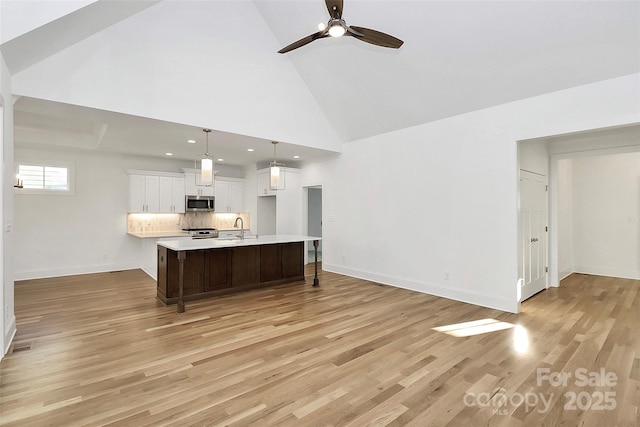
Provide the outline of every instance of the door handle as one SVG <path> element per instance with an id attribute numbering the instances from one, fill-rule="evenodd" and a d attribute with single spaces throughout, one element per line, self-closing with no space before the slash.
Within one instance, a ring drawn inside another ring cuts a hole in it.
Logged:
<path id="1" fill-rule="evenodd" d="M 540 240 L 537 238 L 531 238 L 531 242 L 537 242 Z"/>

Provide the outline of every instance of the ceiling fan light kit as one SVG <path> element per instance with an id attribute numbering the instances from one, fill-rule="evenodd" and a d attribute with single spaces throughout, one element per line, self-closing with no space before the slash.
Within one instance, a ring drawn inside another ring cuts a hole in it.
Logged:
<path id="1" fill-rule="evenodd" d="M 348 26 L 342 16 L 343 0 L 324 0 L 330 16 L 330 19 L 326 27 L 315 33 L 301 39 L 279 50 L 278 53 L 286 53 L 310 43 L 315 40 L 328 37 L 333 37 L 350 36 L 365 42 L 378 46 L 397 49 L 402 46 L 403 41 L 391 35 L 375 30 L 362 27 Z"/>
<path id="2" fill-rule="evenodd" d="M 340 37 L 346 33 L 347 31 L 346 27 L 346 23 L 342 20 L 340 20 L 332 19 L 328 24 L 327 26 L 329 35 L 332 37 Z"/>

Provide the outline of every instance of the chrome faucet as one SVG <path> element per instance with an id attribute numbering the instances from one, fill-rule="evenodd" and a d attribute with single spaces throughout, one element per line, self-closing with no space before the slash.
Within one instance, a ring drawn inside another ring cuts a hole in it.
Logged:
<path id="1" fill-rule="evenodd" d="M 238 221 L 240 221 L 240 226 L 241 230 L 239 235 L 237 236 L 242 240 L 244 240 L 244 227 L 243 218 L 239 217 L 238 216 L 235 220 L 233 227 L 236 228 L 238 227 Z"/>

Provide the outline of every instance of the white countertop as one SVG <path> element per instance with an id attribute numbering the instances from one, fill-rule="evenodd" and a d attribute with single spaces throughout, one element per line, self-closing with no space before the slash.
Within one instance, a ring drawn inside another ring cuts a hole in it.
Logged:
<path id="1" fill-rule="evenodd" d="M 176 251 L 221 248 L 258 245 L 284 243 L 299 242 L 321 240 L 319 237 L 296 235 L 267 235 L 265 236 L 247 236 L 244 240 L 236 239 L 215 238 L 193 239 L 186 239 L 159 241 L 157 245 Z"/>
<path id="2" fill-rule="evenodd" d="M 143 239 L 152 238 L 160 238 L 183 237 L 190 237 L 189 232 L 180 230 L 170 230 L 168 231 L 158 231 L 136 232 L 127 232 L 128 235 L 139 238 Z M 220 234 L 233 233 L 234 235 L 239 234 L 239 230 L 235 229 L 233 230 L 218 230 Z M 244 231 L 247 232 L 247 230 Z"/>
<path id="3" fill-rule="evenodd" d="M 128 232 L 129 235 L 142 239 L 151 238 L 184 237 L 188 237 L 190 233 L 183 231 L 179 230 L 177 231 L 160 231 L 138 232 Z"/>

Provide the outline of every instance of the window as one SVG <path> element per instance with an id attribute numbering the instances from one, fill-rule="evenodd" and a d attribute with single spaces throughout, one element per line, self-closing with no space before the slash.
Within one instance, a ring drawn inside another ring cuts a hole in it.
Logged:
<path id="1" fill-rule="evenodd" d="M 19 163 L 17 167 L 17 178 L 22 186 L 19 192 L 42 194 L 51 194 L 55 193 L 72 194 L 72 181 L 71 183 L 72 171 L 70 165 L 54 164 Z"/>

